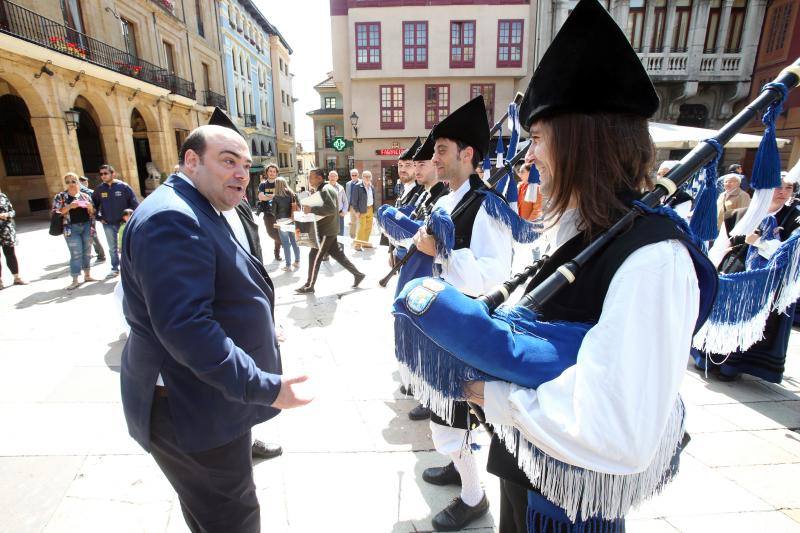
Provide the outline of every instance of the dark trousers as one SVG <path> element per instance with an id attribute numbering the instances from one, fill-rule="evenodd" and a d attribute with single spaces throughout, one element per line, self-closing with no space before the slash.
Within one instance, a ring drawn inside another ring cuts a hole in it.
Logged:
<path id="1" fill-rule="evenodd" d="M 500 507 L 499 526 L 498 533 L 527 533 L 527 510 L 528 504 L 527 489 L 504 479 L 500 479 Z"/>
<path id="2" fill-rule="evenodd" d="M 18 262 L 15 253 L 15 246 L 2 246 L 3 255 L 5 256 L 6 265 L 7 265 L 12 274 L 16 276 L 18 273 Z M 2 270 L 0 266 L 0 273 Z"/>
<path id="3" fill-rule="evenodd" d="M 267 233 L 274 242 L 274 257 L 276 260 L 280 260 L 280 252 L 282 244 L 281 243 L 279 231 L 275 226 L 276 220 L 275 216 L 270 212 L 264 212 L 264 222 Z"/>
<path id="4" fill-rule="evenodd" d="M 105 251 L 102 246 L 101 241 L 100 243 L 98 232 L 97 234 L 96 230 L 92 240 L 93 247 L 98 258 L 99 259 L 105 259 Z"/>
<path id="5" fill-rule="evenodd" d="M 256 533 L 260 531 L 260 510 L 254 485 L 251 452 L 251 431 L 220 447 L 205 451 L 189 453 L 181 450 L 177 444 L 167 398 L 155 398 L 151 414 L 151 454 L 162 471 L 178 494 L 185 521 L 192 533 Z"/>
<path id="6" fill-rule="evenodd" d="M 309 265 L 308 279 L 305 286 L 313 287 L 317 279 L 323 256 L 329 256 L 336 260 L 338 263 L 351 273 L 355 275 L 360 273 L 344 254 L 343 250 L 338 246 L 337 235 L 327 236 L 322 237 L 319 248 L 311 248 L 308 261 Z"/>

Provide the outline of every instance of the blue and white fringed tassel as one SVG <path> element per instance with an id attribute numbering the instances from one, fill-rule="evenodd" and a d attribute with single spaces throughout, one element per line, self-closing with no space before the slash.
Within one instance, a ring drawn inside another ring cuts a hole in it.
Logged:
<path id="1" fill-rule="evenodd" d="M 528 182 L 528 186 L 526 190 L 525 199 L 526 202 L 535 203 L 538 198 L 540 183 L 540 174 L 534 163 L 530 169 L 527 182 Z"/>
<path id="2" fill-rule="evenodd" d="M 708 241 L 716 239 L 718 234 L 717 217 L 717 189 L 716 182 L 718 165 L 723 152 L 722 146 L 716 139 L 710 138 L 705 141 L 712 145 L 716 152 L 715 157 L 705 165 L 703 172 L 703 180 L 700 190 L 695 199 L 694 210 L 691 218 L 690 227 L 693 234 L 703 241 Z"/>
<path id="3" fill-rule="evenodd" d="M 582 468 L 565 463 L 548 455 L 520 434 L 519 430 L 512 426 L 495 426 L 495 431 L 510 453 L 516 457 L 518 466 L 546 499 L 564 510 L 572 522 L 589 517 L 602 517 L 606 520 L 613 520 L 624 517 L 631 509 L 660 492 L 677 474 L 679 457 L 685 432 L 685 410 L 682 400 L 678 398 L 673 407 L 652 460 L 644 471 L 625 475 L 609 474 Z"/>
<path id="4" fill-rule="evenodd" d="M 542 223 L 528 221 L 520 217 L 517 211 L 513 209 L 498 195 L 487 192 L 485 193 L 482 205 L 486 212 L 494 221 L 510 230 L 515 241 L 519 243 L 526 244 L 536 241 L 542 232 L 543 228 Z"/>
<path id="5" fill-rule="evenodd" d="M 694 347 L 706 353 L 725 354 L 747 349 L 763 338 L 763 333 L 769 313 L 773 310 L 781 314 L 800 297 L 800 234 L 795 234 L 782 243 L 770 259 L 766 267 L 738 273 L 720 275 L 718 292 L 711 314 L 706 323 L 695 336 L 693 342 Z"/>
<path id="6" fill-rule="evenodd" d="M 487 153 L 483 161 L 482 167 L 483 171 L 483 177 L 482 177 L 484 184 L 488 185 L 491 175 L 491 164 L 490 155 Z"/>
<path id="7" fill-rule="evenodd" d="M 389 240 L 393 245 L 406 247 L 409 245 L 408 240 L 412 239 L 423 222 L 412 220 L 401 210 L 385 204 L 378 209 L 376 218 L 376 222 L 381 231 Z"/>
<path id="8" fill-rule="evenodd" d="M 768 212 L 772 197 L 772 190 L 780 185 L 780 160 L 775 131 L 775 121 L 782 111 L 784 102 L 788 93 L 786 86 L 780 83 L 770 83 L 764 86 L 781 92 L 781 98 L 770 104 L 762 117 L 762 122 L 766 128 L 757 152 L 750 182 L 754 193 L 745 213 L 739 220 L 729 235 L 723 233 L 715 242 L 709 253 L 709 257 L 715 265 L 719 264 L 730 246 L 729 237 L 750 234 L 760 225 Z"/>
<path id="9" fill-rule="evenodd" d="M 519 125 L 517 105 L 512 102 L 508 108 L 508 122 L 511 133 L 505 159 L 508 160 L 516 156 L 519 139 L 520 123 Z M 508 172 L 506 176 L 508 183 L 508 187 L 507 191 L 504 195 L 509 205 L 514 211 L 518 211 L 518 191 L 516 181 L 512 172 Z"/>
<path id="10" fill-rule="evenodd" d="M 436 245 L 436 255 L 443 263 L 448 260 L 455 245 L 455 229 L 454 224 L 449 214 L 443 208 L 435 208 L 431 214 L 428 221 L 428 232 L 435 237 Z"/>

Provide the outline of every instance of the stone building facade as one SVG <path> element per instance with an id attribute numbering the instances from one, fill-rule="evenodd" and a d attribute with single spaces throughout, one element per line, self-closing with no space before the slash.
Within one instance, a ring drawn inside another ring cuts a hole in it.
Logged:
<path id="1" fill-rule="evenodd" d="M 333 80 L 333 72 L 330 72 L 326 79 L 314 86 L 320 98 L 319 108 L 310 111 L 306 114 L 311 117 L 314 125 L 314 148 L 316 156 L 316 160 L 320 166 L 330 170 L 337 170 L 342 174 L 354 166 L 353 146 L 351 141 L 347 141 L 344 150 L 336 150 L 333 145 L 333 140 L 337 137 L 345 135 L 344 119 L 342 107 L 343 99 Z"/>

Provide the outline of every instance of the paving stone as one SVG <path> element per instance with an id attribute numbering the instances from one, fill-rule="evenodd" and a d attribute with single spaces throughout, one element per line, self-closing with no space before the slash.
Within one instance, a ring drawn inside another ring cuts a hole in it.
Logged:
<path id="1" fill-rule="evenodd" d="M 756 430 L 779 429 L 784 427 L 795 428 L 800 427 L 800 401 L 781 401 L 779 402 L 763 402 L 743 404 L 709 405 L 705 408 L 713 414 L 721 416 L 741 429 L 752 431 Z"/>
<path id="2" fill-rule="evenodd" d="M 713 531 L 741 532 L 754 531 L 764 531 L 772 533 L 794 533 L 800 531 L 800 524 L 778 511 L 768 511 L 766 512 L 742 512 L 719 514 L 709 514 L 675 517 L 669 517 L 668 521 L 680 531 L 686 533 L 705 533 Z"/>
<path id="3" fill-rule="evenodd" d="M 739 466 L 720 468 L 718 472 L 742 487 L 747 487 L 748 491 L 754 494 L 777 509 L 793 509 L 800 508 L 800 491 L 796 490 L 797 482 L 800 477 L 800 464 L 784 464 L 780 465 Z"/>
<path id="4" fill-rule="evenodd" d="M 735 431 L 714 433 L 694 434 L 686 452 L 706 465 L 711 467 L 745 465 L 795 463 L 800 461 L 800 456 L 790 453 L 780 446 L 772 444 L 765 439 L 759 438 L 757 434 L 763 432 L 754 432 Z"/>
<path id="5" fill-rule="evenodd" d="M 626 520 L 626 531 L 629 533 L 674 533 L 678 530 L 663 519 L 642 519 L 640 520 Z"/>

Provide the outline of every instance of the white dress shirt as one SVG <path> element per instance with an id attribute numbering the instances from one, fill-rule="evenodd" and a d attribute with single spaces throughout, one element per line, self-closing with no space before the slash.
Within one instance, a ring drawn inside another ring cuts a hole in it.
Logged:
<path id="1" fill-rule="evenodd" d="M 364 187 L 366 188 L 367 196 L 367 207 L 373 206 L 374 204 L 374 188 L 370 186 L 371 187 Z"/>
<path id="2" fill-rule="evenodd" d="M 642 247 L 628 257 L 612 278 L 598 323 L 587 332 L 578 353 L 577 364 L 568 368 L 559 376 L 533 390 L 500 381 L 485 384 L 485 415 L 489 423 L 516 427 L 527 440 L 555 459 L 584 468 L 610 474 L 631 474 L 644 471 L 652 462 L 678 398 L 679 387 L 683 378 L 699 307 L 699 287 L 692 261 L 686 247 L 677 241 L 669 240 Z M 577 232 L 577 216 L 563 217 L 559 224 L 569 224 L 570 228 L 555 228 L 558 247 Z"/>
<path id="3" fill-rule="evenodd" d="M 508 279 L 510 275 L 513 253 L 513 245 L 511 231 L 490 217 L 482 205 L 475 218 L 469 247 L 452 251 L 450 257 L 442 263 L 442 278 L 462 292 L 473 297 L 482 295 Z M 434 208 L 440 207 L 450 214 L 459 202 L 470 190 L 469 179 L 455 191 L 443 196 L 436 201 Z"/>

